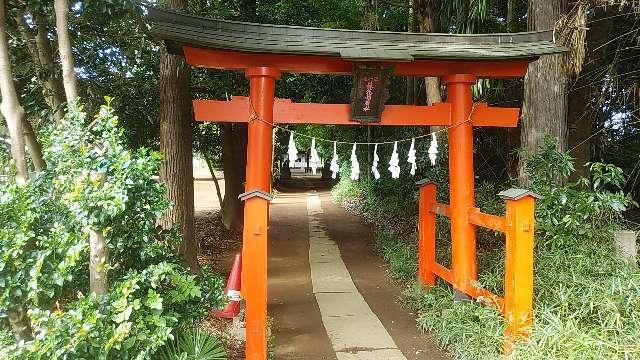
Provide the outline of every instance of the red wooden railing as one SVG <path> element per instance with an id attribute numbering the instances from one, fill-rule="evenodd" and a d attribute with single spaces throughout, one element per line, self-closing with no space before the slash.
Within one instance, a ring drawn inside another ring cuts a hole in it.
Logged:
<path id="1" fill-rule="evenodd" d="M 419 278 L 422 283 L 428 286 L 435 286 L 436 276 L 453 285 L 456 290 L 484 303 L 495 306 L 503 315 L 507 322 L 504 349 L 509 352 L 514 341 L 529 337 L 533 319 L 533 265 L 534 231 L 534 212 L 536 195 L 525 190 L 511 189 L 500 194 L 506 201 L 506 210 L 505 217 L 482 213 L 479 208 L 469 208 L 467 221 L 471 224 L 504 233 L 506 244 L 504 291 L 504 297 L 499 296 L 488 290 L 478 287 L 476 279 L 464 279 L 456 284 L 454 271 L 440 264 L 436 260 L 436 215 L 451 217 L 450 205 L 436 203 L 436 185 L 432 183 L 421 184 L 419 199 Z"/>

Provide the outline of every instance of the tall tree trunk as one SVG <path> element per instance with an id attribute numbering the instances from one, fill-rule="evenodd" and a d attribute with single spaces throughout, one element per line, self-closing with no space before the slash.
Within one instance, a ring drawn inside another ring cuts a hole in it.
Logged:
<path id="1" fill-rule="evenodd" d="M 591 143 L 590 138 L 592 133 L 594 116 L 598 113 L 595 99 L 597 88 L 593 83 L 593 79 L 587 75 L 604 65 L 596 59 L 603 57 L 609 50 L 606 46 L 596 52 L 592 50 L 607 42 L 611 37 L 616 19 L 615 15 L 618 11 L 617 9 L 597 7 L 593 9 L 594 18 L 586 34 L 586 58 L 592 60 L 585 63 L 576 81 L 571 86 L 571 94 L 568 98 L 568 148 L 572 149 L 571 154 L 574 158 L 576 170 L 571 179 L 576 180 L 580 177 L 589 177 L 590 172 L 586 164 L 591 161 Z"/>
<path id="2" fill-rule="evenodd" d="M 6 25 L 5 0 L 0 0 L 0 94 L 2 98 L 0 109 L 6 121 L 12 143 L 11 148 L 12 156 L 16 164 L 17 173 L 16 176 L 16 181 L 20 183 L 24 183 L 28 176 L 25 154 L 25 148 L 23 131 L 24 115 L 24 110 L 19 104 L 13 80 L 6 34 Z M 33 338 L 30 324 L 30 320 L 23 304 L 14 304 L 7 312 L 9 322 L 15 338 L 18 342 L 23 341 L 28 341 Z"/>
<path id="3" fill-rule="evenodd" d="M 224 198 L 222 204 L 222 219 L 224 224 L 227 229 L 240 230 L 243 224 L 243 204 L 237 197 L 245 191 L 243 183 L 245 181 L 247 130 L 246 124 L 221 124 L 222 152 L 222 163 L 224 172 L 225 184 L 225 189 Z"/>
<path id="4" fill-rule="evenodd" d="M 524 91 L 524 102 L 522 111 L 521 142 L 522 149 L 529 153 L 535 153 L 543 142 L 546 135 L 550 135 L 558 139 L 558 151 L 567 151 L 567 76 L 563 67 L 563 54 L 559 55 L 544 55 L 538 60 L 530 64 L 528 72 L 525 78 Z M 541 0 L 529 0 L 528 17 L 528 30 L 533 31 L 554 29 L 557 21 L 566 10 L 566 0 L 555 1 Z M 525 170 L 526 158 L 521 156 L 519 162 L 519 181 L 524 186 L 529 186 L 530 180 Z"/>
<path id="5" fill-rule="evenodd" d="M 63 75 L 63 82 L 66 98 L 70 102 L 77 98 L 78 94 L 77 86 L 77 82 L 72 51 L 71 40 L 68 25 L 68 19 L 69 9 L 68 0 L 55 0 L 54 3 L 56 22 L 56 28 L 58 39 L 59 52 Z"/>
<path id="6" fill-rule="evenodd" d="M 181 56 L 171 55 L 162 46 L 160 56 L 160 150 L 164 157 L 160 169 L 160 178 L 166 184 L 168 198 L 173 204 L 172 210 L 168 211 L 162 223 L 166 226 L 179 225 L 182 236 L 182 241 L 180 249 L 184 256 L 187 264 L 193 272 L 200 270 L 197 261 L 198 247 L 194 234 L 194 206 L 193 155 L 193 145 L 191 96 L 189 87 L 190 69 Z M 187 5 L 187 0 L 169 0 L 166 5 L 173 10 L 183 10 Z"/>
<path id="7" fill-rule="evenodd" d="M 0 104 L 0 110 L 6 121 L 9 134 L 11 141 L 11 151 L 16 167 L 16 181 L 19 183 L 24 183 L 28 177 L 28 171 L 25 152 L 25 143 L 23 129 L 25 118 L 24 110 L 19 103 L 12 75 L 6 31 L 5 0 L 0 0 L 0 93 L 2 97 L 2 101 Z"/>
<path id="8" fill-rule="evenodd" d="M 243 204 L 237 197 L 245 191 L 243 183 L 246 176 L 246 155 L 247 133 L 247 124 L 220 124 L 220 129 L 223 147 L 222 150 L 222 161 L 225 183 L 225 193 L 221 208 L 223 223 L 227 229 L 241 230 L 243 223 Z M 256 0 L 241 0 L 240 7 L 240 20 L 252 22 L 257 20 L 257 4 Z"/>
<path id="9" fill-rule="evenodd" d="M 38 172 L 42 171 L 46 165 L 43 156 L 41 144 L 38 142 L 36 134 L 34 130 L 30 121 L 25 117 L 23 125 L 24 134 L 25 142 L 35 169 Z"/>

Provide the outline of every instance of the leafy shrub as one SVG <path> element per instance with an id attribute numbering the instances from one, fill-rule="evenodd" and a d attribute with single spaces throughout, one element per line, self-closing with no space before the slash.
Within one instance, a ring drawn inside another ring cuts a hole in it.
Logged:
<path id="1" fill-rule="evenodd" d="M 576 182 L 558 186 L 557 183 L 565 182 L 574 170 L 572 160 L 569 155 L 556 150 L 557 140 L 547 137 L 539 152 L 529 157 L 526 168 L 532 180 L 533 190 L 544 197 L 536 203 L 536 214 L 537 224 L 545 241 L 556 246 L 562 246 L 586 238 L 592 239 L 609 237 L 611 232 L 622 221 L 622 212 L 635 204 L 631 197 L 622 191 L 625 181 L 623 171 L 614 165 L 598 163 L 590 163 L 591 179 L 581 178 Z"/>
<path id="2" fill-rule="evenodd" d="M 71 104 L 68 115 L 48 131 L 43 142 L 47 168 L 22 186 L 9 181 L 0 191 L 0 222 L 6 225 L 0 230 L 0 314 L 28 310 L 28 317 L 24 317 L 33 333 L 33 341 L 9 344 L 0 351 L 0 357 L 20 359 L 61 358 L 120 359 L 145 359 L 173 337 L 174 329 L 204 315 L 207 309 L 221 305 L 225 301 L 222 278 L 206 269 L 200 274 L 189 274 L 176 249 L 180 239 L 175 229 L 164 230 L 155 224 L 169 206 L 163 185 L 151 177 L 158 172 L 160 156 L 144 148 L 133 152 L 126 149 L 117 118 L 108 104 L 102 107 L 93 121 L 86 126 L 86 115 L 78 104 Z M 108 269 L 110 289 L 105 296 L 88 295 L 88 228 L 99 229 L 105 234 L 110 255 Z M 90 177 L 91 172 L 106 172 L 106 182 L 102 186 Z"/>
<path id="3" fill-rule="evenodd" d="M 177 338 L 163 347 L 160 352 L 159 359 L 164 360 L 226 360 L 226 354 L 221 342 L 214 336 L 200 329 L 191 329 L 178 334 Z"/>
<path id="4" fill-rule="evenodd" d="M 536 204 L 537 229 L 535 255 L 534 303 L 535 321 L 531 341 L 518 343 L 510 359 L 640 359 L 640 273 L 637 268 L 618 257 L 612 239 L 612 231 L 618 227 L 622 211 L 636 204 L 621 189 L 625 180 L 621 169 L 611 165 L 598 163 L 590 164 L 591 180 L 581 179 L 574 183 L 566 182 L 573 170 L 571 158 L 565 154 L 557 152 L 554 140 L 548 139 L 537 155 L 531 156 L 527 166 L 534 190 L 545 197 Z M 418 314 L 417 321 L 421 328 L 434 332 L 440 343 L 444 345 L 459 359 L 500 359 L 505 325 L 504 319 L 495 309 L 474 303 L 454 302 L 451 287 L 440 280 L 434 288 L 426 289 L 415 281 L 416 258 L 407 254 L 415 251 L 416 236 L 377 226 L 377 242 L 384 257 L 390 262 L 392 275 L 403 280 L 412 279 L 403 294 L 404 303 Z M 478 232 L 479 284 L 500 294 L 503 280 L 504 250 L 500 239 L 489 232 Z M 500 213 L 505 207 L 495 200 L 495 184 L 481 184 L 477 189 L 477 206 L 490 213 Z M 334 194 L 344 196 L 341 201 L 348 201 L 349 194 L 360 194 L 359 202 L 371 202 L 367 183 L 341 184 Z M 438 261 L 445 264 L 441 256 L 448 251 L 447 223 L 438 219 Z M 363 204 L 352 201 L 352 208 L 363 211 Z M 386 213 L 386 217 L 403 217 L 404 213 Z M 384 199 L 376 198 L 382 209 L 394 209 L 384 207 Z"/>

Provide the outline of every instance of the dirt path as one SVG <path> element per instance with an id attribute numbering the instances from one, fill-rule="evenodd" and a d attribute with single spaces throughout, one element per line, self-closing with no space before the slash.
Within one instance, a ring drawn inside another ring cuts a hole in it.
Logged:
<path id="1" fill-rule="evenodd" d="M 276 359 L 447 359 L 446 354 L 438 348 L 434 340 L 417 329 L 414 317 L 397 302 L 401 289 L 390 282 L 385 271 L 385 264 L 374 251 L 371 230 L 361 223 L 360 219 L 347 213 L 333 202 L 328 191 L 311 195 L 300 192 L 279 194 L 272 204 L 269 252 L 269 312 L 272 317 Z M 337 291 L 331 291 L 332 285 Z"/>

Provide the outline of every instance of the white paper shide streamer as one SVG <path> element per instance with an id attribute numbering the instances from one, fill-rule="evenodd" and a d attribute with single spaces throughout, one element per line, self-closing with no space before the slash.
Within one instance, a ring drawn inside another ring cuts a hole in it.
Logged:
<path id="1" fill-rule="evenodd" d="M 330 164 L 330 169 L 332 172 L 332 178 L 335 180 L 339 171 L 339 167 L 336 142 L 334 140 L 333 153 L 333 157 Z"/>
<path id="2" fill-rule="evenodd" d="M 352 150 L 351 157 L 351 180 L 358 180 L 359 178 L 360 171 L 359 164 L 356 153 L 356 145 L 358 145 L 354 143 Z"/>
<path id="3" fill-rule="evenodd" d="M 293 135 L 291 132 L 288 147 L 288 152 L 287 150 L 289 161 L 289 166 L 291 167 L 296 160 L 297 162 L 298 156 L 298 151 L 296 147 Z"/>
<path id="4" fill-rule="evenodd" d="M 408 157 L 407 161 L 411 164 L 411 168 L 410 171 L 411 175 L 415 175 L 416 167 L 416 158 L 415 141 L 415 137 L 411 142 L 410 148 L 408 153 Z"/>
<path id="5" fill-rule="evenodd" d="M 310 160 L 309 160 L 313 175 L 316 175 L 317 169 L 320 165 L 320 160 L 316 147 L 316 139 L 312 137 L 312 141 L 310 155 Z"/>
<path id="6" fill-rule="evenodd" d="M 433 166 L 435 166 L 438 152 L 438 145 L 436 133 L 432 133 L 432 138 L 428 152 L 428 155 L 430 159 L 432 167 Z"/>
<path id="7" fill-rule="evenodd" d="M 394 144 L 393 152 L 391 156 L 391 158 L 389 162 L 389 168 L 388 168 L 391 173 L 391 177 L 394 179 L 398 179 L 400 174 L 399 159 L 397 151 L 397 140 Z"/>
<path id="8" fill-rule="evenodd" d="M 377 152 L 378 146 L 378 144 L 375 144 L 374 150 L 374 154 L 373 161 L 371 169 L 375 179 L 379 179 L 380 178 L 380 174 L 377 168 L 379 160 L 379 157 Z"/>

